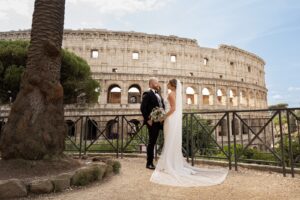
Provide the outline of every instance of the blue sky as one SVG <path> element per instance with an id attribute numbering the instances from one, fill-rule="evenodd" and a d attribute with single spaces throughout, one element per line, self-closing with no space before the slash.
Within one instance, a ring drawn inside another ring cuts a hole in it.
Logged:
<path id="1" fill-rule="evenodd" d="M 300 0 L 184 0 L 66 0 L 66 7 L 65 28 L 79 29 L 84 28 L 100 28 L 112 30 L 143 32 L 192 38 L 197 40 L 199 46 L 217 48 L 219 44 L 226 44 L 233 45 L 256 54 L 263 58 L 266 62 L 265 70 L 269 105 L 280 103 L 287 103 L 292 107 L 300 107 Z M 0 0 L 0 31 L 30 29 L 34 0 Z"/>

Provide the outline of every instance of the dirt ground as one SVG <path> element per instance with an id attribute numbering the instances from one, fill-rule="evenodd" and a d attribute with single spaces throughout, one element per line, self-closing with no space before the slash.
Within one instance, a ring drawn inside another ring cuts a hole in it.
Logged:
<path id="1" fill-rule="evenodd" d="M 0 180 L 3 180 L 15 178 L 26 180 L 31 180 L 39 177 L 57 175 L 57 174 L 72 171 L 78 168 L 82 165 L 82 162 L 69 158 L 53 161 L 48 160 L 38 161 L 11 160 L 0 160 Z"/>
<path id="2" fill-rule="evenodd" d="M 100 183 L 96 183 L 87 187 L 67 191 L 63 193 L 52 194 L 40 196 L 30 197 L 25 199 L 44 200 L 128 200 L 169 200 L 216 200 L 245 200 L 249 199 L 254 200 L 280 200 L 284 199 L 293 200 L 300 200 L 300 177 L 293 178 L 289 177 L 284 178 L 281 174 L 245 169 L 239 168 L 238 172 L 234 171 L 230 171 L 224 183 L 220 185 L 205 187 L 199 187 L 185 188 L 165 186 L 154 184 L 149 181 L 152 171 L 145 168 L 145 160 L 142 158 L 125 158 L 120 160 L 122 166 L 121 173 L 110 178 Z"/>

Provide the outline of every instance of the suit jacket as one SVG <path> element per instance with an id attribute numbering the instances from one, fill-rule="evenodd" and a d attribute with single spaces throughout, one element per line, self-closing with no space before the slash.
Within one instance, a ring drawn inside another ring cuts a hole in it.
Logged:
<path id="1" fill-rule="evenodd" d="M 142 101 L 140 109 L 142 113 L 144 119 L 144 123 L 145 123 L 149 120 L 149 116 L 153 109 L 153 108 L 158 107 L 159 107 L 159 103 L 155 93 L 151 90 L 143 92 Z M 165 108 L 164 101 L 160 94 L 162 105 L 165 110 Z"/>

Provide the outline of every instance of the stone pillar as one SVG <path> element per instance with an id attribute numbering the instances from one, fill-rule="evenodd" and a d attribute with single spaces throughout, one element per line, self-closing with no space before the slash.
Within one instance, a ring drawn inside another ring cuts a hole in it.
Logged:
<path id="1" fill-rule="evenodd" d="M 102 105 L 106 105 L 108 103 L 107 101 L 108 95 L 107 97 L 108 93 L 108 87 L 110 86 L 105 84 L 105 80 L 102 80 L 101 83 L 101 89 L 99 97 L 99 104 Z"/>
<path id="2" fill-rule="evenodd" d="M 202 102 L 202 96 L 201 85 L 198 85 L 198 87 L 196 87 L 197 92 L 196 90 L 197 94 L 198 92 L 197 98 L 197 100 L 198 106 L 196 107 L 201 108 Z"/>
<path id="3" fill-rule="evenodd" d="M 203 102 L 202 89 L 202 85 L 199 85 L 198 88 L 198 94 L 199 92 L 198 99 L 198 108 L 201 109 L 203 108 Z"/>
<path id="4" fill-rule="evenodd" d="M 231 107 L 230 104 L 230 88 L 226 87 L 226 109 L 229 109 Z"/>
<path id="5" fill-rule="evenodd" d="M 236 90 L 237 92 L 237 106 L 239 110 L 241 107 L 241 99 L 240 94 L 241 96 L 240 92 L 240 88 L 238 86 Z"/>
<path id="6" fill-rule="evenodd" d="M 183 106 L 183 108 L 185 108 L 187 104 L 186 99 L 186 95 L 185 90 L 186 92 L 186 87 L 184 83 L 182 83 L 182 96 L 183 100 L 182 98 Z"/>
<path id="7" fill-rule="evenodd" d="M 217 89 L 216 82 L 213 89 L 212 87 L 213 92 L 212 90 L 213 95 L 214 93 L 213 98 L 213 107 L 216 109 L 218 105 L 217 104 Z"/>
<path id="8" fill-rule="evenodd" d="M 121 105 L 127 105 L 128 103 L 128 85 L 127 81 L 123 81 L 120 85 L 121 89 Z"/>
<path id="9" fill-rule="evenodd" d="M 163 98 L 167 98 L 168 92 L 167 83 L 165 80 L 162 87 L 162 93 L 161 94 Z"/>

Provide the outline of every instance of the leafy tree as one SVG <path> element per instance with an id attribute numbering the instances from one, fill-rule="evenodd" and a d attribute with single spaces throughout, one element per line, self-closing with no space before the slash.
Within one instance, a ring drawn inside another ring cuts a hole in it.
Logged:
<path id="1" fill-rule="evenodd" d="M 288 104 L 284 103 L 280 103 L 278 104 L 269 106 L 269 109 L 281 109 L 288 108 Z"/>
<path id="2" fill-rule="evenodd" d="M 91 78 L 91 73 L 90 68 L 87 62 L 83 59 L 75 55 L 74 53 L 64 50 L 62 56 L 61 80 L 65 93 L 64 96 L 64 103 L 75 103 L 77 97 L 81 94 L 85 93 L 87 102 L 92 103 L 97 102 L 99 94 L 99 90 L 100 88 L 99 83 Z"/>
<path id="3" fill-rule="evenodd" d="M 64 89 L 64 104 L 69 104 L 76 103 L 77 96 L 84 93 L 88 103 L 92 103 L 97 102 L 99 94 L 99 83 L 91 78 L 91 73 L 90 68 L 87 62 L 73 53 L 63 49 L 62 54 L 62 62 L 60 76 L 60 80 L 62 85 Z M 26 67 L 27 57 L 29 42 L 25 41 L 0 41 L 0 103 L 8 103 L 11 96 L 14 101 L 18 93 L 20 86 L 21 76 L 24 71 Z"/>

